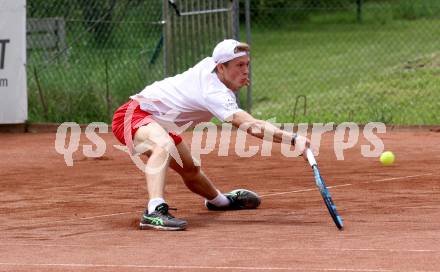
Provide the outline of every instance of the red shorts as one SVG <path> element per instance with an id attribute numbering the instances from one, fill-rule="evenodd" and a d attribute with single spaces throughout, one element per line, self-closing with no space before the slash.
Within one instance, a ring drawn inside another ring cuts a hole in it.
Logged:
<path id="1" fill-rule="evenodd" d="M 149 123 L 156 122 L 152 117 L 151 119 L 151 113 L 141 110 L 138 101 L 130 100 L 117 109 L 114 114 L 112 122 L 112 131 L 115 136 L 122 144 L 127 145 L 127 142 L 131 143 L 137 130 L 142 126 L 148 125 Z M 174 133 L 170 132 L 169 135 L 173 140 L 176 146 L 181 142 L 182 142 L 182 138 L 178 135 Z"/>

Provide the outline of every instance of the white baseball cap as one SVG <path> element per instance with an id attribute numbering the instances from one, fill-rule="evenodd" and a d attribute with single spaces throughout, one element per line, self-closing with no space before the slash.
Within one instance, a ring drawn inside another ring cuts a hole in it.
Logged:
<path id="1" fill-rule="evenodd" d="M 216 64 L 225 63 L 233 59 L 249 54 L 249 47 L 247 44 L 238 42 L 238 41 L 231 39 L 226 39 L 221 42 L 217 44 L 213 51 L 212 56 L 213 59 Z M 236 49 L 240 47 L 242 47 L 246 49 L 244 50 L 238 50 Z"/>

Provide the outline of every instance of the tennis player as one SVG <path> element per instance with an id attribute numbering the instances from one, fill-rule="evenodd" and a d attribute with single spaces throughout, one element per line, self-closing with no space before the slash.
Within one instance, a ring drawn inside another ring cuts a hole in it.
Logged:
<path id="1" fill-rule="evenodd" d="M 112 124 L 112 130 L 117 139 L 134 154 L 145 153 L 148 157 L 145 170 L 149 197 L 147 208 L 140 221 L 140 229 L 152 228 L 163 230 L 184 230 L 188 223 L 171 215 L 164 197 L 166 171 L 170 167 L 180 175 L 188 189 L 205 198 L 205 206 L 210 210 L 256 209 L 260 204 L 260 199 L 256 193 L 245 189 L 237 189 L 225 194 L 221 193 L 204 173 L 192 157 L 189 149 L 174 128 L 192 126 L 211 120 L 213 116 L 224 122 L 230 122 L 236 127 L 244 126 L 249 134 L 262 139 L 266 132 L 273 136 L 273 141 L 279 143 L 288 138 L 301 154 L 310 144 L 308 139 L 290 132 L 284 131 L 265 121 L 256 119 L 248 113 L 238 107 L 234 93 L 244 86 L 249 84 L 249 45 L 228 38 L 215 46 L 211 57 L 207 57 L 183 73 L 153 83 L 137 94 L 130 97 L 129 101 L 116 110 Z"/>

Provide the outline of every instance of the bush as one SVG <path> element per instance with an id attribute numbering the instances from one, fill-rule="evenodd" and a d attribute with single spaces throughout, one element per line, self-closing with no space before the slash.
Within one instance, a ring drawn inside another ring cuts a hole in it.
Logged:
<path id="1" fill-rule="evenodd" d="M 429 18 L 438 17 L 440 13 L 440 3 L 436 0 L 427 0 L 421 1 L 407 0 L 403 0 L 400 4 L 395 7 L 393 14 L 394 19 L 414 20 L 422 18 Z"/>
<path id="2" fill-rule="evenodd" d="M 281 26 L 287 23 L 307 21 L 311 13 L 315 13 L 324 10 L 334 10 L 349 9 L 354 0 L 251 0 L 251 9 L 252 19 L 257 22 L 263 20 L 268 20 L 272 22 L 272 26 L 277 27 Z M 244 3 L 240 2 L 241 6 L 240 10 L 244 11 Z M 244 21 L 244 13 L 241 16 L 242 21 Z"/>

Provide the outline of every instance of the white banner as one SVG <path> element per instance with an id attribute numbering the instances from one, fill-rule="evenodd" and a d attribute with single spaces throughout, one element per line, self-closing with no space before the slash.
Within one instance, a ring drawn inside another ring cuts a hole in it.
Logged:
<path id="1" fill-rule="evenodd" d="M 26 47 L 26 0 L 0 0 L 0 124 L 24 123 L 27 119 L 28 110 L 27 106 Z"/>

